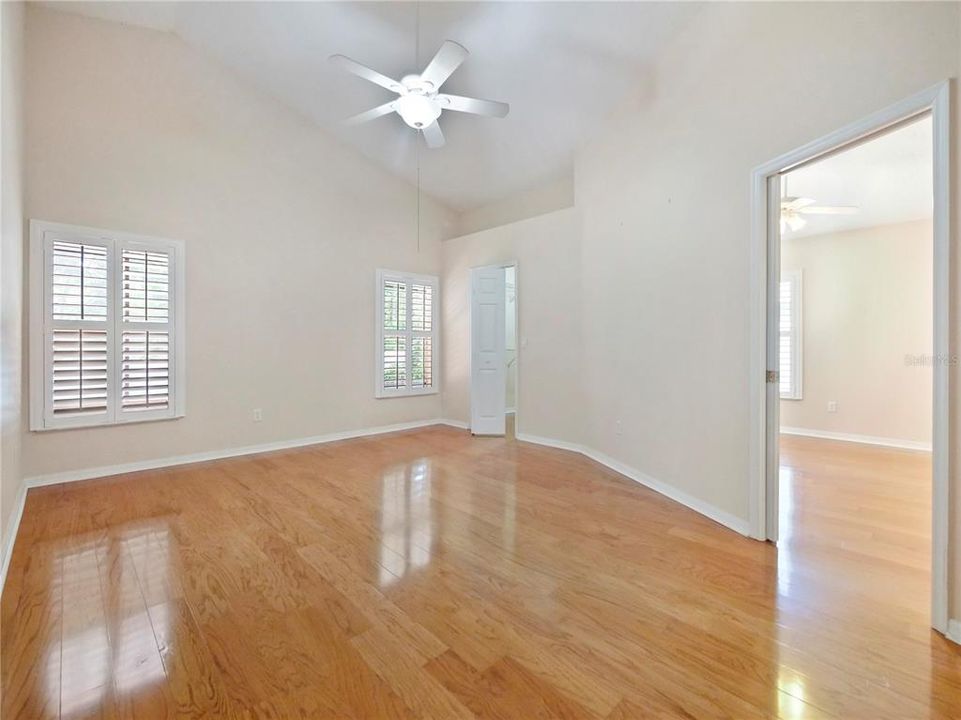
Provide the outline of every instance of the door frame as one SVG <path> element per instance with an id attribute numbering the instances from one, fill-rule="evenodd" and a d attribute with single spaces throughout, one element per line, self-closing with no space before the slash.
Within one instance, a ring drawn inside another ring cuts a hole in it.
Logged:
<path id="1" fill-rule="evenodd" d="M 515 438 L 520 432 L 521 403 L 519 389 L 521 385 L 521 359 L 522 355 L 520 325 L 521 316 L 520 305 L 520 272 L 518 260 L 507 260 L 502 262 L 487 262 L 477 265 L 471 265 L 468 269 L 468 316 L 467 339 L 468 372 L 467 376 L 468 394 L 468 430 L 472 431 L 471 427 L 473 399 L 472 373 L 473 351 L 472 345 L 473 339 L 472 315 L 473 305 L 473 271 L 477 269 L 495 267 L 505 269 L 509 267 L 514 267 L 515 297 L 515 325 L 516 343 L 514 425 Z"/>
<path id="2" fill-rule="evenodd" d="M 769 522 L 769 513 L 776 515 L 777 452 L 779 412 L 775 383 L 767 383 L 769 333 L 773 317 L 771 293 L 779 266 L 780 239 L 774 210 L 780 174 L 819 158 L 849 147 L 917 117 L 931 113 L 933 141 L 933 353 L 932 484 L 932 626 L 942 634 L 948 630 L 949 477 L 950 437 L 949 433 L 950 313 L 951 269 L 950 235 L 953 210 L 950 182 L 950 81 L 945 80 L 912 96 L 761 165 L 752 171 L 751 188 L 750 412 L 750 535 L 759 540 L 776 540 L 776 522 Z"/>

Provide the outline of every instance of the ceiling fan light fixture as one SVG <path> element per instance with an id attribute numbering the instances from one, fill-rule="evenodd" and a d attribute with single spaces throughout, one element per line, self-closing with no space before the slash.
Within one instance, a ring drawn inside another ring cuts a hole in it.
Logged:
<path id="1" fill-rule="evenodd" d="M 446 40 L 420 75 L 407 75 L 399 82 L 340 54 L 330 56 L 329 61 L 344 70 L 398 94 L 400 98 L 348 118 L 343 122 L 348 126 L 360 124 L 392 113 L 397 112 L 408 126 L 421 132 L 428 147 L 434 149 L 441 147 L 446 143 L 438 121 L 443 109 L 481 116 L 503 118 L 509 113 L 509 105 L 501 102 L 438 93 L 442 85 L 470 54 L 462 45 L 450 40 Z"/>
<path id="2" fill-rule="evenodd" d="M 439 103 L 434 99 L 422 94 L 412 93 L 400 97 L 395 103 L 396 110 L 408 126 L 419 130 L 432 124 L 440 115 L 442 111 Z"/>

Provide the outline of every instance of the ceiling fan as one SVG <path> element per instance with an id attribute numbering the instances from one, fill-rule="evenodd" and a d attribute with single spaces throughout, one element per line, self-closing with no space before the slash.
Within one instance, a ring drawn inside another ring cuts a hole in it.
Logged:
<path id="1" fill-rule="evenodd" d="M 856 206 L 835 206 L 817 205 L 815 199 L 788 195 L 787 186 L 787 176 L 782 176 L 782 183 L 783 192 L 780 205 L 780 229 L 783 234 L 788 230 L 797 231 L 803 228 L 807 222 L 803 215 L 847 215 L 856 214 L 860 208 Z"/>
<path id="2" fill-rule="evenodd" d="M 431 148 L 439 148 L 445 144 L 445 139 L 437 121 L 444 109 L 485 116 L 503 118 L 509 113 L 509 105 L 505 103 L 440 93 L 440 87 L 466 59 L 469 53 L 463 46 L 447 39 L 421 74 L 406 75 L 398 82 L 343 55 L 335 54 L 329 58 L 330 62 L 358 76 L 398 94 L 399 98 L 344 120 L 349 126 L 363 123 L 394 112 L 400 115 L 407 125 L 423 133 L 426 144 Z"/>

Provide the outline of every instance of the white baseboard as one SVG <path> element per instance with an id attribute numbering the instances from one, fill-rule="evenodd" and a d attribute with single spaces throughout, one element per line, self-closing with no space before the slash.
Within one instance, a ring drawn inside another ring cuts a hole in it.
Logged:
<path id="1" fill-rule="evenodd" d="M 440 419 L 436 421 L 438 424 L 442 424 L 450 426 L 456 428 L 465 430 L 470 428 L 467 422 L 457 420 L 449 419 Z"/>
<path id="2" fill-rule="evenodd" d="M 932 444 L 928 442 L 916 441 L 882 437 L 819 430 L 813 429 L 782 426 L 779 431 L 783 434 L 810 437 L 882 446 L 903 449 L 932 451 Z"/>
<path id="3" fill-rule="evenodd" d="M 332 442 L 419 428 L 441 424 L 464 429 L 467 425 L 454 420 L 431 419 L 321 435 L 249 446 L 159 458 L 129 463 L 60 472 L 29 477 L 24 480 L 25 487 L 29 488 L 92 479 L 133 472 L 234 457 Z"/>
<path id="4" fill-rule="evenodd" d="M 509 407 L 505 409 L 505 414 L 515 414 L 516 412 L 516 408 L 514 407 Z"/>
<path id="5" fill-rule="evenodd" d="M 656 479 L 609 456 L 579 444 L 526 434 L 518 434 L 517 440 L 579 453 L 638 483 L 655 491 L 697 512 L 742 535 L 748 536 L 750 532 L 749 522 L 698 499 L 678 489 L 672 485 Z"/>
<path id="6" fill-rule="evenodd" d="M 4 587 L 8 569 L 19 528 L 24 510 L 27 491 L 27 487 L 26 482 L 22 483 L 16 499 L 16 506 L 7 526 L 2 543 L 2 558 L 0 558 L 0 596 Z"/>
<path id="7" fill-rule="evenodd" d="M 957 619 L 949 619 L 945 636 L 950 640 L 960 645 L 961 645 L 961 620 Z"/>
<path id="8" fill-rule="evenodd" d="M 515 436 L 518 441 L 531 443 L 553 448 L 585 454 L 585 449 L 582 445 L 550 438 L 523 433 L 519 433 Z"/>

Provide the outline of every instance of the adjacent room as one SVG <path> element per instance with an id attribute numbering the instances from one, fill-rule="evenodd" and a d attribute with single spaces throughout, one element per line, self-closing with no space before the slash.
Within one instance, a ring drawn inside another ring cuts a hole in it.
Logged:
<path id="1" fill-rule="evenodd" d="M 933 327 L 932 118 L 926 116 L 781 175 L 780 264 L 778 347 L 780 432 L 778 557 L 781 581 L 806 585 L 806 592 L 829 600 L 824 612 L 834 612 L 842 623 L 846 615 L 863 613 L 865 601 L 884 611 L 876 613 L 878 624 L 931 624 L 932 406 Z"/>
<path id="2" fill-rule="evenodd" d="M 15 720 L 94 718 L 465 718 L 817 718 L 889 720 L 961 717 L 961 390 L 961 257 L 960 2 L 3 2 L 0 16 L 0 718 Z"/>

